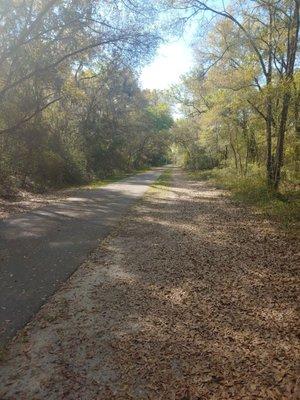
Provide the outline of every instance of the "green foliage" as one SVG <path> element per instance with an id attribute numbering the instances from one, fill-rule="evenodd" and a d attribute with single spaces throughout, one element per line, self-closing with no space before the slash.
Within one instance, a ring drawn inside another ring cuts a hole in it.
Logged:
<path id="1" fill-rule="evenodd" d="M 184 167 L 185 167 L 190 170 L 205 170 L 212 169 L 218 166 L 218 162 L 217 158 L 207 153 L 206 149 L 200 146 L 196 146 L 194 145 L 192 149 L 190 149 L 189 153 L 185 151 L 184 163 Z"/>
<path id="2" fill-rule="evenodd" d="M 64 165 L 64 178 L 61 184 L 77 184 L 82 183 L 90 179 L 90 178 L 87 172 L 87 162 L 86 157 L 84 153 L 81 149 L 76 148 L 72 149 L 69 149 L 68 153 L 67 153 Z M 54 183 L 58 184 L 58 180 Z"/>
<path id="3" fill-rule="evenodd" d="M 276 2 L 246 1 L 226 6 L 226 12 L 222 12 L 217 4 L 211 9 L 205 1 L 194 5 L 196 14 L 207 11 L 218 16 L 207 35 L 205 42 L 199 41 L 196 45 L 196 66 L 193 71 L 183 78 L 181 84 L 173 89 L 174 101 L 179 102 L 185 119 L 179 120 L 173 130 L 175 141 L 185 155 L 185 164 L 189 169 L 205 168 L 208 161 L 205 154 L 225 167 L 234 165 L 236 175 L 248 177 L 250 164 L 264 165 L 264 177 L 269 187 L 277 190 L 289 180 L 296 183 L 296 175 L 299 170 L 299 134 L 300 74 L 296 56 L 299 39 L 299 4 L 295 2 L 283 2 L 279 8 Z"/>
<path id="4" fill-rule="evenodd" d="M 172 171 L 170 167 L 163 172 L 155 182 L 153 185 L 153 187 L 161 189 L 165 188 L 171 185 Z"/>
<path id="5" fill-rule="evenodd" d="M 59 155 L 50 150 L 45 150 L 39 153 L 38 162 L 38 176 L 40 181 L 46 185 L 50 185 L 57 182 L 60 183 L 63 181 L 63 175 L 65 164 L 63 158 Z"/>
<path id="6" fill-rule="evenodd" d="M 12 174 L 11 163 L 11 162 L 8 156 L 2 153 L 2 156 L 0 156 L 0 196 L 5 197 L 10 197 L 13 193 L 13 183 L 11 175 Z"/>
<path id="7" fill-rule="evenodd" d="M 1 2 L 0 59 L 0 194 L 12 193 L 14 188 L 25 188 L 31 190 L 43 190 L 50 186 L 57 187 L 81 183 L 149 165 L 164 163 L 168 147 L 168 131 L 172 121 L 169 108 L 159 93 L 144 91 L 139 87 L 138 74 L 140 65 L 152 55 L 158 44 L 157 25 L 153 23 L 158 17 L 158 7 L 152 2 L 136 1 L 133 7 L 127 7 L 124 2 L 117 0 L 101 4 L 96 0 L 57 1 L 53 0 L 27 1 L 12 0 Z"/>
<path id="8" fill-rule="evenodd" d="M 77 89 L 69 82 L 67 86 L 67 96 L 63 103 L 58 103 L 53 107 L 24 125 L 14 135 L 4 134 L 1 138 L 1 147 L 2 151 L 0 184 L 4 195 L 7 187 L 11 189 L 13 185 L 36 191 L 42 191 L 49 187 L 59 187 L 87 182 L 97 178 L 101 179 L 153 165 L 160 165 L 166 163 L 170 140 L 169 129 L 173 122 L 168 106 L 163 103 L 156 92 L 144 92 L 138 86 L 135 71 L 127 69 L 117 69 L 115 65 L 102 65 L 100 69 L 91 71 L 93 79 L 85 81 Z M 83 71 L 82 78 L 87 77 L 87 71 Z M 71 73 L 69 80 L 75 79 Z M 76 96 L 70 95 L 75 90 Z"/>
<path id="9" fill-rule="evenodd" d="M 214 169 L 210 171 L 203 171 L 191 173 L 192 178 L 198 180 L 205 180 L 210 181 L 213 185 L 223 189 L 230 190 L 232 199 L 242 204 L 247 204 L 253 207 L 266 216 L 279 222 L 285 227 L 291 229 L 295 228 L 300 221 L 300 190 L 292 190 L 287 186 L 282 188 L 281 194 L 271 190 L 267 185 L 264 177 L 263 170 L 254 165 L 250 169 L 249 175 L 245 176 L 237 175 L 234 168 Z"/>

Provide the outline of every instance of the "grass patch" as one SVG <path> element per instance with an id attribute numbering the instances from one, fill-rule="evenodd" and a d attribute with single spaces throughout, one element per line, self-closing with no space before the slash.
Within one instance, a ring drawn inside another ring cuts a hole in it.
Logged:
<path id="1" fill-rule="evenodd" d="M 119 172 L 112 175 L 108 177 L 101 179 L 96 179 L 89 183 L 81 186 L 79 187 L 84 188 L 93 189 L 108 185 L 108 184 L 120 181 L 121 180 L 136 175 L 136 174 L 148 171 L 150 169 L 149 167 L 145 167 L 140 169 L 129 172 Z"/>
<path id="2" fill-rule="evenodd" d="M 299 224 L 300 216 L 300 191 L 287 189 L 283 185 L 279 193 L 272 191 L 266 186 L 264 175 L 257 170 L 245 177 L 239 176 L 234 169 L 215 169 L 207 171 L 202 171 L 190 172 L 189 174 L 192 179 L 199 180 L 208 181 L 218 188 L 227 189 L 231 192 L 231 196 L 233 200 L 239 203 L 249 205 L 253 207 L 268 218 L 276 220 L 284 227 L 288 229 L 296 228 Z"/>
<path id="3" fill-rule="evenodd" d="M 199 171 L 189 171 L 189 175 L 193 180 L 206 181 L 212 180 L 214 176 L 213 170 L 203 170 Z"/>
<path id="4" fill-rule="evenodd" d="M 85 188 L 90 188 L 92 189 L 100 187 L 113 183 L 131 176 L 135 174 L 133 173 L 118 173 L 120 174 L 113 175 L 109 177 L 101 179 L 98 179 L 93 181 L 87 185 L 84 185 Z"/>
<path id="5" fill-rule="evenodd" d="M 172 170 L 169 168 L 165 170 L 154 183 L 152 186 L 161 189 L 165 187 L 169 187 L 171 184 Z"/>

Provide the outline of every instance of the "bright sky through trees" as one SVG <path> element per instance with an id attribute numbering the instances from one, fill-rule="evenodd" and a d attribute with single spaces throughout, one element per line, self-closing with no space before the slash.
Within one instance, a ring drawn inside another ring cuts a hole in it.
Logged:
<path id="1" fill-rule="evenodd" d="M 141 76 L 141 83 L 143 88 L 154 89 L 167 89 L 172 84 L 178 83 L 181 75 L 188 72 L 193 66 L 193 53 L 189 44 L 186 40 L 182 39 L 173 42 L 161 45 L 153 62 L 146 66 L 143 70 Z"/>
<path id="2" fill-rule="evenodd" d="M 195 40 L 196 33 L 200 23 L 196 18 L 186 27 L 185 31 L 181 37 L 165 43 L 159 46 L 154 59 L 150 64 L 146 65 L 142 71 L 140 79 L 142 87 L 146 89 L 159 89 L 161 90 L 168 89 L 171 85 L 179 83 L 181 76 L 189 72 L 192 68 L 195 61 L 192 47 Z M 216 0 L 209 3 L 220 10 L 225 8 L 229 2 L 228 0 Z M 204 15 L 201 13 L 200 18 Z"/>

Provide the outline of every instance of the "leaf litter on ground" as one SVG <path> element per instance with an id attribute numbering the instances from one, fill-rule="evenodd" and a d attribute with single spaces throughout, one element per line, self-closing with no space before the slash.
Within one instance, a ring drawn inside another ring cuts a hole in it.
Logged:
<path id="1" fill-rule="evenodd" d="M 235 205 L 220 191 L 200 182 L 192 181 L 178 169 L 174 169 L 172 180 L 164 189 L 157 185 L 135 206 L 113 234 L 107 238 L 84 264 L 72 276 L 11 343 L 1 364 L 0 398 L 8 400 L 55 399 L 77 400 L 146 399 L 182 400 L 211 399 L 296 399 L 299 394 L 297 363 L 299 359 L 297 296 L 299 258 L 297 254 L 299 243 L 297 239 L 246 209 Z"/>

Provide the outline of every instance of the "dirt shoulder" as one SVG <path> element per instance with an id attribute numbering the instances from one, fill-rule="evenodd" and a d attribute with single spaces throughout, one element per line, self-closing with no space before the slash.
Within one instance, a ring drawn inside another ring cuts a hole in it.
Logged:
<path id="1" fill-rule="evenodd" d="M 169 187 L 155 186 L 132 210 L 113 235 L 106 239 L 87 261 L 40 311 L 35 318 L 15 339 L 5 353 L 1 364 L 0 399 L 69 399 L 103 400 L 120 399 L 186 399 L 296 399 L 296 367 L 299 356 L 299 342 L 297 338 L 297 254 L 298 242 L 266 221 L 234 205 L 217 190 L 209 187 L 204 183 L 191 181 L 178 170 L 174 170 L 172 183 Z"/>
<path id="2" fill-rule="evenodd" d="M 22 213 L 37 209 L 50 204 L 58 203 L 64 200 L 68 197 L 79 193 L 83 190 L 89 190 L 98 189 L 111 183 L 117 182 L 132 176 L 140 174 L 150 169 L 144 168 L 146 169 L 137 170 L 130 173 L 122 173 L 100 180 L 93 181 L 89 184 L 84 184 L 77 187 L 68 187 L 60 189 L 52 189 L 45 193 L 34 193 L 23 190 L 19 190 L 13 197 L 6 199 L 0 196 L 0 220 L 9 217 L 13 215 Z"/>
<path id="3" fill-rule="evenodd" d="M 64 199 L 80 189 L 76 189 L 66 189 L 54 191 L 50 193 L 42 194 L 35 194 L 30 192 L 24 191 L 19 191 L 15 198 L 9 199 L 5 199 L 0 196 L 0 219 L 8 218 L 13 215 L 30 211 L 44 206 L 50 204 L 54 204 L 64 200 Z"/>

